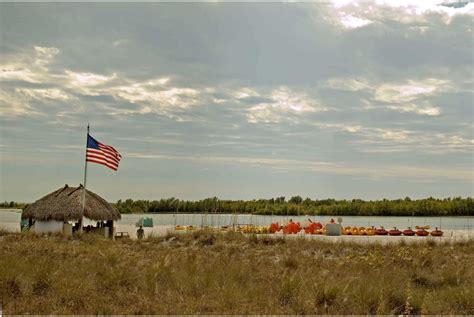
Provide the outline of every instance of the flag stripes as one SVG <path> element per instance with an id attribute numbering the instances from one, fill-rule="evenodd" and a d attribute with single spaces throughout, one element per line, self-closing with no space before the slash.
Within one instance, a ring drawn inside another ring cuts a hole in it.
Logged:
<path id="1" fill-rule="evenodd" d="M 117 171 L 121 157 L 120 153 L 111 146 L 102 143 L 96 140 L 89 135 L 88 136 L 88 140 L 86 154 L 86 161 L 94 163 L 101 164 L 115 171 Z"/>

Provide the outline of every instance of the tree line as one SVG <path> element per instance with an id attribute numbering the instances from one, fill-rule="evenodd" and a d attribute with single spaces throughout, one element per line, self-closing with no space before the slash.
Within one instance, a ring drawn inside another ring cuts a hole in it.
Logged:
<path id="1" fill-rule="evenodd" d="M 174 198 L 155 200 L 135 200 L 129 199 L 116 201 L 115 205 L 121 213 L 217 213 L 271 215 L 333 215 L 382 216 L 474 216 L 474 201 L 471 197 L 465 198 L 459 197 L 439 199 L 431 198 L 413 200 L 408 197 L 404 199 L 367 201 L 359 199 L 347 200 L 325 199 L 313 199 L 294 196 L 287 200 L 282 196 L 276 198 L 252 200 L 221 200 L 216 197 L 195 201 L 182 200 Z"/>
<path id="2" fill-rule="evenodd" d="M 24 203 L 21 203 L 13 201 L 7 202 L 9 201 L 3 201 L 5 202 L 0 202 L 0 208 L 5 208 L 20 209 L 24 209 L 29 204 Z"/>

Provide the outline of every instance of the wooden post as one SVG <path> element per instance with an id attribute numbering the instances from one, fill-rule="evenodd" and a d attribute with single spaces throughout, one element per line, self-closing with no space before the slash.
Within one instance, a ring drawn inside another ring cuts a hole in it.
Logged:
<path id="1" fill-rule="evenodd" d="M 86 200 L 86 191 L 87 171 L 87 150 L 89 135 L 89 123 L 87 127 L 86 146 L 85 166 L 84 173 L 83 193 L 82 198 L 82 208 L 81 217 L 79 223 L 79 233 L 82 233 L 83 231 L 83 220 L 85 208 Z"/>

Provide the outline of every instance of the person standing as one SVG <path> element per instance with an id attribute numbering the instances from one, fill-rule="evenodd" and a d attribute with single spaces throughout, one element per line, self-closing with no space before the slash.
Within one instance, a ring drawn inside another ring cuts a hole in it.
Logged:
<path id="1" fill-rule="evenodd" d="M 138 240 L 143 240 L 144 236 L 144 231 L 143 226 L 140 226 L 138 230 L 137 231 L 137 236 Z"/>

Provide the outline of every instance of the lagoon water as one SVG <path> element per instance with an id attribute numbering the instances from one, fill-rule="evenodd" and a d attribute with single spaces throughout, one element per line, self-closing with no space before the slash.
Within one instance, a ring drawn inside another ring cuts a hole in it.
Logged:
<path id="1" fill-rule="evenodd" d="M 336 221 L 338 217 L 324 216 L 267 216 L 243 214 L 168 214 L 123 214 L 121 219 L 117 225 L 133 225 L 142 217 L 148 217 L 152 218 L 155 226 L 193 225 L 194 226 L 217 226 L 245 224 L 250 224 L 259 226 L 268 225 L 273 222 L 278 222 L 284 225 L 290 218 L 294 221 L 304 222 L 309 218 L 314 221 L 326 223 L 333 217 Z M 383 226 L 386 228 L 391 228 L 395 226 L 401 229 L 408 227 L 422 226 L 439 227 L 445 230 L 472 230 L 474 225 L 474 216 L 460 217 L 415 217 L 403 216 L 399 217 L 385 216 L 341 216 L 343 226 Z M 15 209 L 4 209 L 0 211 L 0 227 L 8 230 L 19 231 L 20 216 L 21 210 Z"/>

